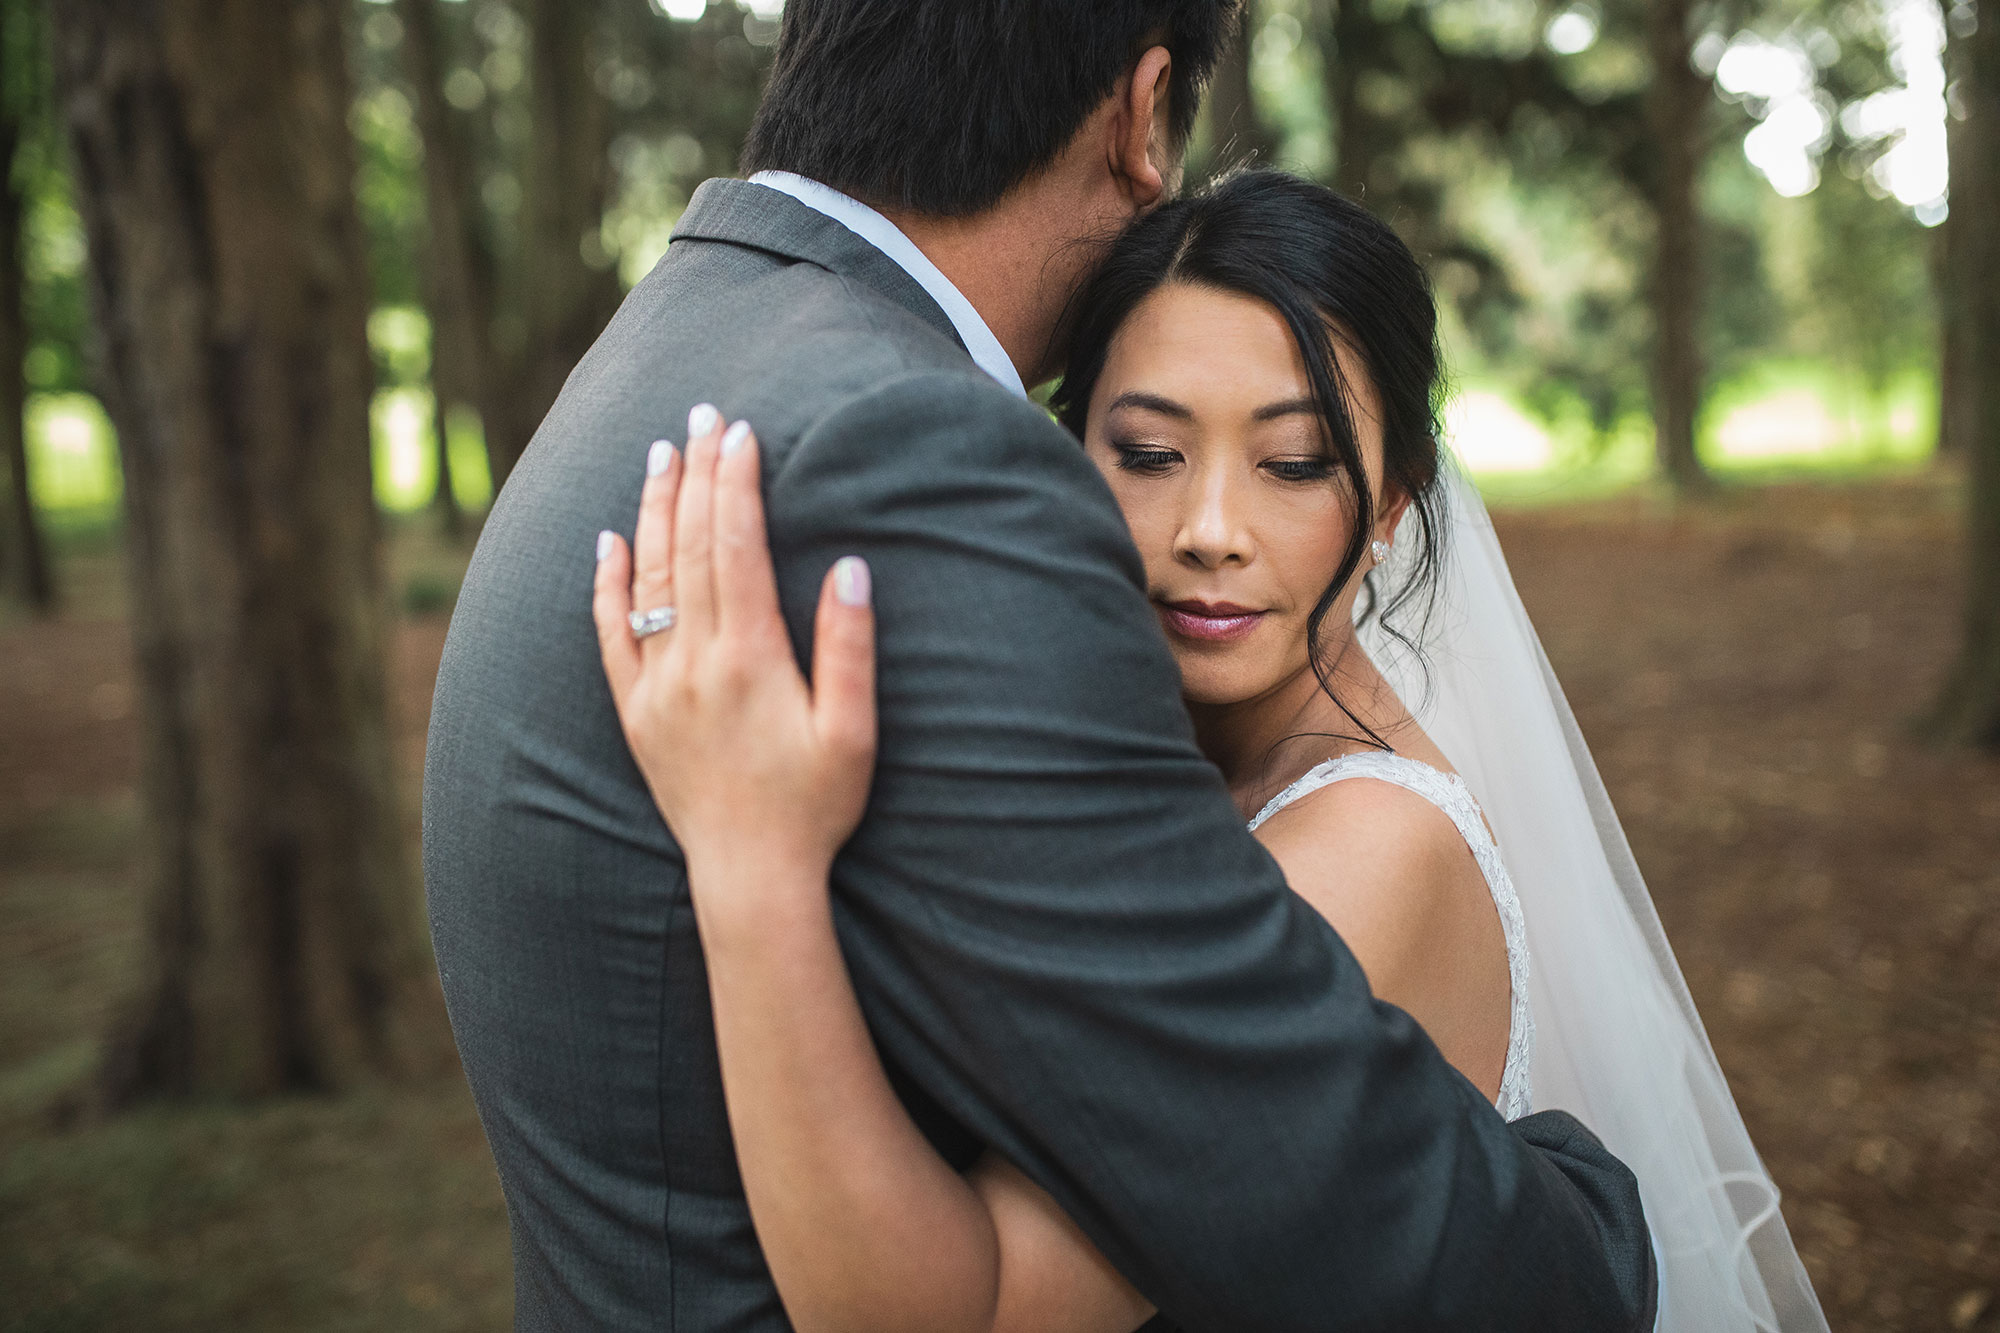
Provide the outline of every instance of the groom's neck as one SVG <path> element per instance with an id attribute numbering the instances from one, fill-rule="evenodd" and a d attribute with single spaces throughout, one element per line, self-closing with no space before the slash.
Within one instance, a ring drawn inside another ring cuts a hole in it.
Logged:
<path id="1" fill-rule="evenodd" d="M 883 210 L 963 294 L 987 324 L 1028 386 L 1035 386 L 1058 374 L 1058 327 L 1074 290 L 1093 268 L 1124 220 L 1116 217 L 1093 218 L 1058 180 L 1020 185 L 992 208 L 971 217 L 957 218 Z"/>

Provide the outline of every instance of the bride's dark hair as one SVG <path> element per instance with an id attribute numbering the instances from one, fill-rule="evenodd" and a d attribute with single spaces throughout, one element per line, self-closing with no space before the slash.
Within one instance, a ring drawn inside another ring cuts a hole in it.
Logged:
<path id="1" fill-rule="evenodd" d="M 1368 552 L 1376 517 L 1352 415 L 1360 401 L 1334 355 L 1337 338 L 1364 363 L 1382 408 L 1384 486 L 1411 498 L 1404 524 L 1416 523 L 1415 540 L 1396 564 L 1403 576 L 1385 590 L 1372 569 L 1366 576 L 1362 618 L 1377 617 L 1383 630 L 1422 662 L 1420 643 L 1442 563 L 1445 526 L 1440 488 L 1442 383 L 1435 303 L 1426 272 L 1393 230 L 1362 207 L 1326 188 L 1274 170 L 1243 170 L 1156 210 L 1125 233 L 1077 298 L 1068 332 L 1068 372 L 1051 400 L 1060 421 L 1081 440 L 1091 397 L 1118 328 L 1151 293 L 1172 282 L 1209 287 L 1260 300 L 1281 314 L 1300 350 L 1320 418 L 1327 452 L 1350 480 L 1355 527 L 1335 576 L 1318 603 L 1308 629 L 1309 656 L 1324 691 L 1377 745 L 1389 746 L 1339 701 L 1322 648 L 1321 622 Z M 1400 623 L 1407 612 L 1416 612 L 1414 630 Z"/>

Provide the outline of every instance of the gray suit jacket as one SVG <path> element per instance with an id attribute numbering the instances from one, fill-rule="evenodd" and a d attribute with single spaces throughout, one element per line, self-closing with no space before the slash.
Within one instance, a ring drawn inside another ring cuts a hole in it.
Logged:
<path id="1" fill-rule="evenodd" d="M 787 1325 L 755 1239 L 727 1130 L 703 969 L 681 858 L 623 744 L 598 661 L 588 610 L 594 534 L 632 525 L 648 442 L 682 435 L 688 409 L 704 399 L 759 430 L 784 609 L 802 652 L 819 579 L 840 554 L 869 557 L 879 602 L 881 750 L 869 816 L 834 868 L 839 934 L 877 1044 L 919 1122 L 955 1164 L 992 1144 L 1048 1189 L 1172 1324 L 1191 1329 L 1634 1329 L 1650 1324 L 1654 1276 L 1634 1178 L 1571 1118 L 1551 1113 L 1508 1126 L 1401 1012 L 1372 1000 L 1358 964 L 1252 837 L 1194 742 L 1133 548 L 1106 486 L 1069 435 L 978 372 L 935 303 L 897 266 L 836 223 L 766 188 L 721 179 L 699 189 L 669 249 L 576 369 L 491 513 L 457 605 L 437 685 L 425 782 L 425 862 L 435 947 L 457 1041 L 509 1201 L 520 1329 L 780 1330 Z"/>

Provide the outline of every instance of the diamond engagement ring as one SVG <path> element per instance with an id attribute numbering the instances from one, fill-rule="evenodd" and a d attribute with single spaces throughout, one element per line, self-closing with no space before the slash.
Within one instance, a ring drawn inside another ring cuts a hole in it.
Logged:
<path id="1" fill-rule="evenodd" d="M 636 640 L 673 628 L 677 618 L 676 609 L 672 606 L 663 606 L 644 611 L 633 611 L 628 617 L 631 630 Z"/>

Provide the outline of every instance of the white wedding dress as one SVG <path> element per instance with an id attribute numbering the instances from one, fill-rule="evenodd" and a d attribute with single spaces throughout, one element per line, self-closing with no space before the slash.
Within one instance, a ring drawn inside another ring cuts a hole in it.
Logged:
<path id="1" fill-rule="evenodd" d="M 1418 658 L 1372 622 L 1359 626 L 1361 642 L 1434 743 L 1450 758 L 1458 779 L 1395 755 L 1357 755 L 1325 763 L 1272 803 L 1298 799 L 1306 787 L 1361 774 L 1403 784 L 1450 813 L 1480 861 L 1505 925 L 1513 987 L 1513 1030 L 1500 1106 L 1511 1118 L 1533 1108 L 1571 1111 L 1634 1171 L 1661 1268 L 1659 1329 L 1667 1333 L 1827 1333 L 1825 1319 L 1778 1208 L 1778 1192 L 1748 1136 L 1603 784 L 1518 595 L 1479 495 L 1454 466 L 1446 465 L 1446 541 L 1437 605 Z M 1401 542 L 1374 578 L 1392 580 L 1415 563 Z"/>
<path id="2" fill-rule="evenodd" d="M 1385 752 L 1364 752 L 1334 758 L 1317 765 L 1272 798 L 1248 825 L 1252 833 L 1279 810 L 1338 781 L 1362 778 L 1375 779 L 1407 790 L 1439 808 L 1451 821 L 1470 849 L 1496 905 L 1507 953 L 1511 997 L 1509 1038 L 1496 1107 L 1507 1120 L 1517 1119 L 1532 1111 L 1530 1068 L 1535 1028 L 1529 993 L 1529 949 L 1521 904 L 1498 847 L 1477 803 L 1463 780 L 1414 759 Z"/>

